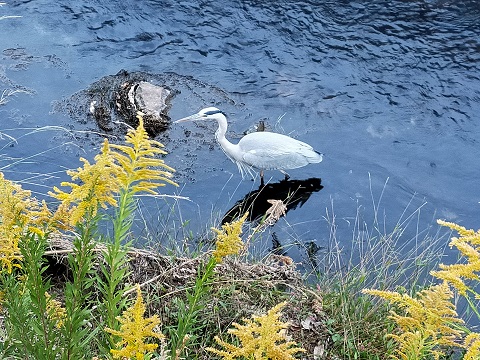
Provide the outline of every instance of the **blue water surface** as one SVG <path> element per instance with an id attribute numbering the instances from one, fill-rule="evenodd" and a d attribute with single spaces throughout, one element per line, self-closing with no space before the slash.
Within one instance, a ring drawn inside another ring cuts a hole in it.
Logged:
<path id="1" fill-rule="evenodd" d="M 64 169 L 79 167 L 79 155 L 91 160 L 101 144 L 101 137 L 88 131 L 99 131 L 91 121 L 81 123 L 53 110 L 55 102 L 84 89 L 101 78 L 123 70 L 156 73 L 175 72 L 221 89 L 227 95 L 207 104 L 194 96 L 177 97 L 169 114 L 173 119 L 183 117 L 213 104 L 229 114 L 229 137 L 234 143 L 261 119 L 270 129 L 298 138 L 325 154 L 324 162 L 291 171 L 293 179 L 322 178 L 323 189 L 313 194 L 303 205 L 291 211 L 255 243 L 259 248 L 268 249 L 272 232 L 297 260 L 305 257 L 305 244 L 313 243 L 320 248 L 329 248 L 334 238 L 347 247 L 356 233 L 355 220 L 358 213 L 370 231 L 378 219 L 384 234 L 405 227 L 405 241 L 423 241 L 424 235 L 437 232 L 436 217 L 457 222 L 469 228 L 479 228 L 480 125 L 480 6 L 478 1 L 419 0 L 325 1 L 91 1 L 10 1 L 0 9 L 0 14 L 20 17 L 0 20 L 0 83 L 6 103 L 0 107 L 0 168 L 8 179 L 18 180 L 40 197 L 65 178 Z M 146 206 L 139 219 L 140 226 L 148 225 L 151 243 L 165 244 L 191 235 L 193 241 L 208 236 L 211 225 L 217 225 L 225 212 L 247 193 L 258 188 L 259 180 L 242 180 L 235 166 L 224 155 L 214 139 L 215 123 L 175 125 L 158 137 L 169 153 L 164 160 L 177 170 L 178 188 L 168 186 L 161 190 L 171 198 L 142 200 Z M 281 173 L 267 172 L 268 182 L 279 182 Z M 185 137 L 192 130 L 197 136 Z"/>

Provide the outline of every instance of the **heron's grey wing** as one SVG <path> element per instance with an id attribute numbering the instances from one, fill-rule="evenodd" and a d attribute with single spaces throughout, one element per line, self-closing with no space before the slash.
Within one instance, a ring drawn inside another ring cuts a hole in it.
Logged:
<path id="1" fill-rule="evenodd" d="M 282 170 L 293 169 L 304 166 L 312 162 L 319 162 L 318 158 L 319 154 L 315 152 L 311 146 L 307 144 L 284 135 L 270 132 L 257 132 L 249 134 L 240 140 L 239 146 L 243 154 L 243 161 L 248 164 L 258 169 L 271 170 L 275 169 Z"/>

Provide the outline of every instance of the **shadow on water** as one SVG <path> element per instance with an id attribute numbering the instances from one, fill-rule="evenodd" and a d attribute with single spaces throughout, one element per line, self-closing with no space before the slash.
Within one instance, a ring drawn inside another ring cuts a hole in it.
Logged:
<path id="1" fill-rule="evenodd" d="M 312 194 L 318 192 L 323 189 L 320 178 L 311 178 L 304 180 L 289 180 L 285 179 L 279 182 L 262 185 L 256 190 L 249 192 L 230 209 L 227 211 L 222 220 L 222 224 L 234 221 L 248 212 L 248 216 L 247 220 L 252 223 L 259 221 L 264 217 L 267 211 L 273 205 L 268 200 L 280 200 L 286 205 L 286 212 L 303 206 L 309 199 Z M 275 254 L 283 256 L 288 255 L 285 247 L 276 232 L 271 232 L 271 251 Z M 320 248 L 313 242 L 306 242 L 307 255 L 312 264 L 316 254 Z"/>
<path id="2" fill-rule="evenodd" d="M 287 211 L 303 206 L 313 193 L 320 191 L 323 187 L 320 178 L 312 178 L 304 180 L 285 180 L 275 183 L 269 183 L 258 188 L 260 189 L 249 192 L 243 199 L 236 202 L 234 206 L 226 212 L 222 220 L 222 224 L 233 221 L 247 212 L 249 213 L 247 220 L 251 222 L 255 222 L 263 217 L 272 205 L 268 200 L 280 200 L 286 205 Z"/>

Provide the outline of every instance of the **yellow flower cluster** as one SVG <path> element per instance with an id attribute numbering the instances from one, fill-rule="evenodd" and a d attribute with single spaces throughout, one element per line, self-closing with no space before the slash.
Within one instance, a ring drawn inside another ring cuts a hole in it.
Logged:
<path id="1" fill-rule="evenodd" d="M 51 214 L 46 206 L 45 202 L 39 203 L 35 198 L 31 198 L 31 192 L 21 188 L 21 186 L 5 179 L 3 173 L 0 172 L 0 260 L 1 268 L 11 273 L 14 267 L 20 267 L 21 256 L 18 245 L 21 237 L 27 230 L 36 233 L 40 235 L 44 233 L 50 221 Z"/>
<path id="2" fill-rule="evenodd" d="M 419 292 L 418 298 L 413 298 L 406 294 L 400 294 L 396 292 L 367 289 L 362 292 L 380 297 L 405 310 L 405 315 L 401 315 L 393 310 L 391 317 L 398 325 L 402 332 L 400 335 L 390 334 L 389 336 L 395 339 L 398 344 L 395 359 L 422 359 L 425 353 L 432 355 L 437 359 L 444 354 L 439 346 L 445 345 L 454 347 L 458 346 L 456 341 L 461 337 L 462 333 L 455 324 L 461 324 L 464 322 L 457 317 L 454 304 L 452 302 L 453 294 L 448 285 L 444 283 Z"/>
<path id="3" fill-rule="evenodd" d="M 143 125 L 143 119 L 139 115 L 139 125 L 136 130 L 130 129 L 126 137 L 126 145 L 111 145 L 106 138 L 101 151 L 95 158 L 95 162 L 91 164 L 84 158 L 79 159 L 84 163 L 83 167 L 67 172 L 75 182 L 62 182 L 61 186 L 71 188 L 67 193 L 54 186 L 54 192 L 48 193 L 62 202 L 56 213 L 56 219 L 69 226 L 74 226 L 81 221 L 87 212 L 94 217 L 100 207 L 117 206 L 116 196 L 123 190 L 134 194 L 141 191 L 155 193 L 155 189 L 168 183 L 178 185 L 170 179 L 174 170 L 166 165 L 164 161 L 154 157 L 165 153 L 161 148 L 163 144 L 149 139 Z"/>
<path id="4" fill-rule="evenodd" d="M 46 293 L 45 294 L 47 302 L 46 310 L 48 318 L 55 322 L 55 326 L 60 329 L 63 325 L 66 317 L 66 312 L 65 308 L 62 307 L 60 302 L 56 300 L 51 298 L 50 294 Z"/>
<path id="5" fill-rule="evenodd" d="M 240 346 L 236 346 L 222 340 L 216 335 L 215 339 L 218 344 L 225 348 L 225 350 L 220 350 L 213 348 L 207 348 L 205 349 L 220 356 L 224 359 L 229 360 L 242 357 L 246 359 L 265 360 L 267 359 L 290 360 L 294 359 L 293 355 L 299 352 L 305 352 L 304 349 L 297 347 L 291 347 L 297 344 L 292 341 L 287 341 L 286 331 L 288 324 L 281 322 L 279 319 L 281 315 L 281 309 L 286 305 L 286 301 L 275 306 L 268 311 L 266 315 L 258 316 L 252 316 L 252 319 L 244 319 L 245 325 L 241 325 L 237 323 L 233 323 L 234 329 L 229 329 L 228 333 L 236 336 L 240 342 Z"/>
<path id="6" fill-rule="evenodd" d="M 480 295 L 473 287 L 468 285 L 465 280 L 480 280 L 480 231 L 469 230 L 464 227 L 454 223 L 438 220 L 438 224 L 449 228 L 458 232 L 459 237 L 452 237 L 449 246 L 457 248 L 465 259 L 463 263 L 448 265 L 440 264 L 440 271 L 431 271 L 432 275 L 443 281 L 440 285 L 433 286 L 419 293 L 416 299 L 404 294 L 389 291 L 369 290 L 364 290 L 365 293 L 381 297 L 405 310 L 405 316 L 392 311 L 392 316 L 402 332 L 400 335 L 390 334 L 398 343 L 399 347 L 394 358 L 407 360 L 418 359 L 423 359 L 430 355 L 437 359 L 444 355 L 441 346 L 463 348 L 465 352 L 463 359 L 468 360 L 480 359 L 480 334 L 470 331 L 462 325 L 463 321 L 457 317 L 453 300 L 453 294 L 452 289 L 456 289 L 460 295 L 464 296 L 472 310 L 478 315 L 476 304 L 470 299 L 471 294 L 478 300 Z M 465 331 L 468 335 L 464 338 L 462 344 L 461 337 Z"/>
<path id="7" fill-rule="evenodd" d="M 244 244 L 240 236 L 242 233 L 242 227 L 249 213 L 245 213 L 241 218 L 231 223 L 227 223 L 223 225 L 221 230 L 214 228 L 211 229 L 217 233 L 216 242 L 216 247 L 213 253 L 213 257 L 214 257 L 217 263 L 221 263 L 222 259 L 226 256 L 236 254 L 243 248 Z"/>
<path id="8" fill-rule="evenodd" d="M 469 230 L 459 225 L 449 222 L 438 220 L 437 222 L 441 225 L 449 228 L 458 232 L 460 237 L 451 237 L 450 247 L 456 247 L 466 259 L 466 263 L 448 265 L 440 264 L 439 266 L 441 270 L 431 272 L 432 275 L 446 282 L 458 290 L 459 294 L 466 295 L 467 291 L 471 290 L 465 282 L 464 280 L 480 280 L 479 274 L 480 270 L 480 231 Z"/>
<path id="9" fill-rule="evenodd" d="M 81 221 L 88 211 L 91 216 L 95 216 L 99 207 L 107 208 L 107 205 L 116 206 L 117 204 L 115 196 L 120 191 L 120 177 L 124 175 L 122 169 L 116 164 L 107 139 L 105 139 L 101 152 L 94 157 L 95 162 L 91 164 L 85 158 L 79 158 L 83 163 L 83 167 L 80 167 L 76 170 L 70 170 L 66 173 L 71 176 L 72 180 L 80 183 L 70 182 L 62 182 L 60 186 L 72 188 L 69 192 L 65 192 L 56 187 L 49 194 L 62 202 L 56 214 L 59 219 L 69 226 L 74 226 Z"/>
<path id="10" fill-rule="evenodd" d="M 478 360 L 480 357 L 480 334 L 476 333 L 471 333 L 466 337 L 464 342 L 464 346 L 467 350 L 465 354 L 464 355 L 463 360 Z"/>
<path id="11" fill-rule="evenodd" d="M 143 118 L 138 114 L 139 124 L 136 130 L 129 130 L 126 136 L 125 142 L 130 145 L 111 145 L 112 148 L 118 150 L 112 153 L 114 158 L 124 172 L 124 176 L 120 177 L 123 189 L 129 189 L 133 194 L 144 191 L 155 194 L 155 189 L 163 186 L 167 183 L 177 186 L 179 186 L 171 180 L 174 169 L 166 165 L 164 161 L 157 156 L 167 154 L 161 149 L 164 145 L 157 141 L 149 139 L 148 134 L 143 125 Z M 158 170 L 162 168 L 165 170 Z"/>
<path id="12" fill-rule="evenodd" d="M 467 259 L 465 263 L 448 265 L 440 264 L 440 270 L 431 272 L 432 275 L 442 280 L 457 290 L 459 294 L 465 297 L 469 301 L 468 293 L 473 294 L 477 300 L 480 296 L 472 287 L 466 285 L 465 280 L 474 280 L 479 281 L 480 263 L 480 230 L 475 231 L 464 227 L 454 223 L 441 220 L 437 220 L 438 224 L 449 228 L 456 231 L 460 237 L 451 237 L 450 247 L 456 247 L 460 252 L 462 256 Z M 472 332 L 465 338 L 463 346 L 466 350 L 463 360 L 472 360 L 480 358 L 480 334 Z"/>
<path id="13" fill-rule="evenodd" d="M 124 311 L 122 316 L 117 318 L 121 325 L 119 331 L 114 329 L 106 328 L 106 331 L 121 338 L 117 345 L 120 350 L 110 349 L 114 359 L 130 359 L 143 360 L 146 353 L 153 352 L 158 346 L 158 344 L 150 343 L 145 343 L 145 339 L 149 337 L 160 339 L 166 337 L 161 333 L 154 330 L 159 325 L 160 321 L 157 315 L 149 318 L 144 318 L 145 308 L 141 291 L 139 285 L 137 285 L 137 297 L 135 302 L 131 307 Z"/>

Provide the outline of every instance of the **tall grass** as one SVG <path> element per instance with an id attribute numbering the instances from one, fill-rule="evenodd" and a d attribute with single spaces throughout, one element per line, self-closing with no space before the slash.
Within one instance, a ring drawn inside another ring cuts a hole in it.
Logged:
<path id="1" fill-rule="evenodd" d="M 458 316 L 456 306 L 455 293 L 467 301 L 470 310 L 477 316 L 477 323 L 480 318 L 480 311 L 478 306 L 480 278 L 480 230 L 467 229 L 455 223 L 438 220 L 439 224 L 455 231 L 458 235 L 451 238 L 450 246 L 457 249 L 461 255 L 460 260 L 453 264 L 439 264 L 439 270 L 434 270 L 429 273 L 436 279 L 433 284 L 413 296 L 393 290 L 365 289 L 364 293 L 379 297 L 396 306 L 389 317 L 397 324 L 397 332 L 388 331 L 387 337 L 395 341 L 396 346 L 392 357 L 397 359 L 418 360 L 433 358 L 438 359 L 462 354 L 464 360 L 471 360 L 480 358 L 480 334 L 465 325 L 465 320 Z"/>
<path id="2" fill-rule="evenodd" d="M 447 237 L 436 231 L 431 235 L 431 226 L 422 227 L 422 210 L 426 203 L 413 196 L 396 221 L 387 218 L 383 212 L 383 197 L 388 188 L 388 178 L 379 194 L 375 195 L 374 191 L 370 185 L 371 206 L 360 205 L 357 201 L 356 214 L 348 220 L 337 216 L 333 200 L 325 211 L 324 219 L 329 232 L 327 250 L 316 256 L 314 269 L 310 276 L 318 286 L 318 291 L 323 299 L 323 306 L 330 319 L 328 325 L 332 336 L 334 351 L 339 352 L 345 359 L 384 359 L 394 350 L 394 341 L 384 336 L 395 329 L 395 324 L 389 317 L 390 306 L 372 300 L 361 292 L 366 288 L 393 289 L 415 293 L 428 285 L 431 280 L 429 273 L 443 257 Z M 351 234 L 350 242 L 345 239 L 345 223 Z"/>
<path id="3" fill-rule="evenodd" d="M 343 216 L 341 225 L 335 211 L 335 206 L 333 199 L 325 212 L 324 219 L 328 226 L 329 235 L 327 249 L 323 257 L 317 260 L 319 265 L 317 273 L 330 275 L 354 273 L 365 281 L 366 285 L 371 284 L 382 288 L 396 286 L 403 286 L 426 281 L 425 277 L 431 269 L 438 263 L 445 253 L 447 234 L 441 234 L 439 227 L 432 227 L 431 223 L 433 219 L 426 221 L 422 218 L 422 210 L 427 203 L 412 195 L 409 201 L 399 216 L 396 220 L 387 217 L 384 212 L 383 198 L 388 186 L 388 178 L 379 194 L 375 195 L 370 181 L 371 206 L 360 204 L 357 199 L 356 213 L 353 217 L 347 220 Z M 348 228 L 351 234 L 350 242 L 345 237 L 346 232 L 343 228 L 339 239 L 339 228 L 348 222 Z"/>

